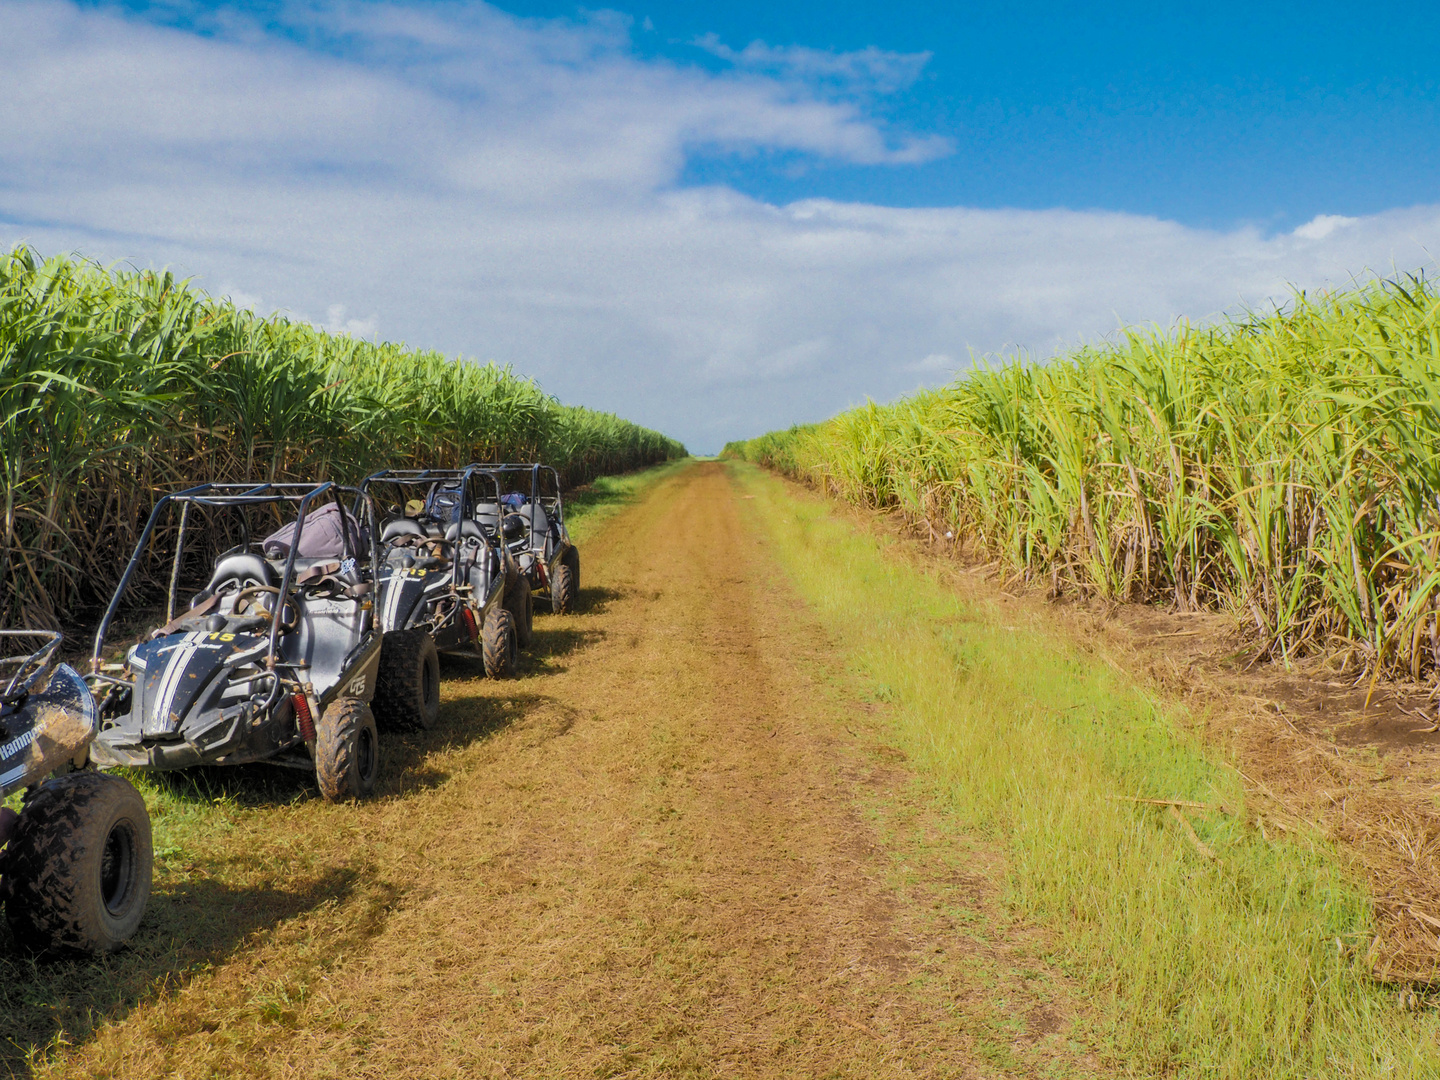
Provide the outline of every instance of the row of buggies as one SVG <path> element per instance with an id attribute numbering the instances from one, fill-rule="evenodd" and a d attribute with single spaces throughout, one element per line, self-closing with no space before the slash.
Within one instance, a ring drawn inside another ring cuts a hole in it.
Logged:
<path id="1" fill-rule="evenodd" d="M 439 652 L 474 656 L 493 679 L 513 675 L 518 651 L 530 645 L 536 600 L 563 614 L 573 609 L 579 587 L 579 556 L 567 533 L 558 473 L 534 464 L 377 472 L 353 487 L 332 483 L 203 483 L 158 500 L 97 631 L 86 674 L 58 661 L 60 635 L 5 629 L 2 640 L 41 641 L 39 649 L 6 649 L 9 677 L 0 696 L 0 797 L 25 790 L 22 810 L 0 809 L 0 894 L 16 942 L 41 952 L 109 952 L 119 947 L 139 926 L 150 891 L 152 851 L 148 814 L 137 790 L 107 769 L 164 770 L 265 761 L 312 772 L 327 800 L 359 799 L 373 792 L 381 763 L 380 734 L 431 727 L 439 713 Z M 163 618 L 135 634 L 117 634 L 117 619 L 140 579 L 159 568 L 167 596 Z"/>

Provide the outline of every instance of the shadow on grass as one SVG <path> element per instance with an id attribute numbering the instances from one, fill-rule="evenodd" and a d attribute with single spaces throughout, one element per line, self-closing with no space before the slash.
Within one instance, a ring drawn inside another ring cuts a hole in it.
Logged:
<path id="1" fill-rule="evenodd" d="M 450 775 L 426 762 L 435 753 L 457 750 L 489 738 L 520 719 L 546 697 L 530 693 L 500 697 L 477 695 L 443 703 L 434 727 L 425 731 L 380 731 L 381 761 L 375 797 L 400 795 L 438 786 Z M 210 766 L 144 775 L 144 781 L 159 789 L 166 798 L 198 807 L 223 802 L 248 810 L 298 804 L 321 799 L 313 771 L 264 763 L 234 766 Z M 442 658 L 442 677 L 483 677 L 483 667 L 479 659 L 446 656 Z"/>
<path id="2" fill-rule="evenodd" d="M 182 770 L 136 774 L 124 769 L 116 771 L 134 780 L 141 776 L 167 798 L 190 804 L 210 804 L 223 801 L 247 809 L 293 804 L 320 797 L 312 771 L 284 767 L 264 762 L 234 766 L 201 766 Z"/>
<path id="3" fill-rule="evenodd" d="M 346 936 L 358 939 L 374 932 L 397 897 L 380 894 L 394 891 L 348 868 L 330 868 L 312 879 L 286 887 L 236 887 L 203 875 L 167 885 L 159 881 L 139 933 L 121 953 L 97 959 L 44 960 L 19 952 L 7 929 L 0 929 L 0 1014 L 4 1019 L 4 1039 L 0 1043 L 0 1075 L 28 1076 L 33 1062 L 57 1047 L 89 1041 L 101 1026 L 122 1018 L 141 1003 L 172 995 L 194 976 L 225 960 L 252 935 L 327 904 L 349 900 L 358 889 L 374 894 L 366 905 L 372 916 L 349 928 Z M 193 1027 L 200 1030 L 205 1022 L 197 1019 Z"/>
<path id="4" fill-rule="evenodd" d="M 554 663 L 602 640 L 606 632 L 593 625 L 577 621 L 568 615 L 555 615 L 548 609 L 548 600 L 536 603 L 532 643 L 517 654 L 516 678 L 523 680 L 540 674 L 552 674 L 566 669 Z M 486 677 L 481 657 L 460 653 L 441 653 L 440 670 L 442 683 L 457 679 L 481 679 Z M 582 588 L 577 597 L 575 614 L 599 614 L 607 610 L 610 604 L 631 594 L 633 590 L 604 587 Z M 504 685 L 503 680 L 494 684 L 498 688 Z"/>
<path id="5" fill-rule="evenodd" d="M 449 780 L 453 772 L 443 764 L 446 752 L 465 749 L 512 729 L 521 734 L 525 746 L 569 732 L 576 718 L 572 709 L 555 697 L 521 690 L 522 683 L 510 683 L 501 685 L 508 691 L 501 696 L 481 694 L 449 701 L 442 706 L 439 721 L 432 731 L 394 736 L 387 745 L 386 770 L 376 789 L 377 796 L 394 796 L 437 787 Z"/>
<path id="6" fill-rule="evenodd" d="M 575 614 L 604 614 L 612 603 L 633 593 L 633 589 L 607 587 L 603 586 L 593 587 L 588 586 L 580 588 L 576 598 Z"/>
<path id="7" fill-rule="evenodd" d="M 449 779 L 451 773 L 435 763 L 436 756 L 466 748 L 489 739 L 510 726 L 522 722 L 528 714 L 549 700 L 541 695 L 528 693 L 502 696 L 479 694 L 453 699 L 442 704 L 435 726 L 428 731 L 386 733 L 383 737 L 383 770 L 376 787 L 376 796 L 394 796 L 437 787 Z M 441 664 L 475 664 L 476 674 L 484 675 L 479 660 L 448 659 Z"/>
<path id="8" fill-rule="evenodd" d="M 598 628 L 580 626 L 557 620 L 536 621 L 531 645 L 518 658 L 517 670 L 521 678 L 543 668 L 548 671 L 558 670 L 548 662 L 565 658 L 604 639 L 607 634 Z"/>

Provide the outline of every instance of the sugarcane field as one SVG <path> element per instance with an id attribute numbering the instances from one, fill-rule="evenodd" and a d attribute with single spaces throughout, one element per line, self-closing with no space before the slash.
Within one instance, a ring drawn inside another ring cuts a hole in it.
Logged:
<path id="1" fill-rule="evenodd" d="M 6 164 L 0 198 L 0 1075 L 30 1080 L 713 1077 L 836 1080 L 1428 1080 L 1440 1076 L 1440 220 L 1436 12 L 1112 5 L 580 5 L 524 0 L 18 0 L 0 6 Z"/>

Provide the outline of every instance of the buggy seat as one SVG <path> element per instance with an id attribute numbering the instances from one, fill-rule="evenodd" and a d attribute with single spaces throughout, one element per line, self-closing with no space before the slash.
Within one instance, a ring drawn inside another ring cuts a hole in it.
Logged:
<path id="1" fill-rule="evenodd" d="M 531 505 L 532 517 L 531 537 L 530 542 L 532 549 L 543 551 L 543 557 L 548 558 L 550 551 L 550 526 L 548 517 L 543 506 L 538 500 Z"/>
<path id="2" fill-rule="evenodd" d="M 272 587 L 278 587 L 279 582 L 274 570 L 261 556 L 248 552 L 241 552 L 223 557 L 217 564 L 209 582 L 196 599 L 203 600 L 211 596 L 224 584 L 233 581 L 243 587 L 247 582 Z"/>
<path id="3" fill-rule="evenodd" d="M 461 576 L 469 579 L 477 594 L 483 596 L 488 575 L 493 572 L 491 553 L 486 541 L 486 534 L 480 523 L 466 519 L 450 524 L 445 537 L 453 545 L 454 557 L 459 561 Z"/>
<path id="4" fill-rule="evenodd" d="M 404 536 L 426 537 L 426 532 L 416 520 L 407 517 L 403 517 L 388 522 L 383 526 L 381 538 L 383 544 Z"/>
<path id="5" fill-rule="evenodd" d="M 499 527 L 500 519 L 500 508 L 498 504 L 493 502 L 477 503 L 473 511 L 473 518 L 489 535 L 496 535 Z"/>
<path id="6" fill-rule="evenodd" d="M 452 523 L 445 532 L 445 539 L 454 545 L 457 541 L 472 540 L 483 545 L 485 540 L 485 535 L 480 526 L 476 521 L 466 519 L 461 521 Z"/>

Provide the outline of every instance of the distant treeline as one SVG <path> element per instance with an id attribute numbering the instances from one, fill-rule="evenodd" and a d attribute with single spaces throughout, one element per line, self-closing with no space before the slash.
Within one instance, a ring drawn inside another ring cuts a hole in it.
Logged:
<path id="1" fill-rule="evenodd" d="M 1348 654 L 1348 669 L 1422 678 L 1440 666 L 1440 297 L 1428 280 L 1408 278 L 1315 296 L 1299 295 L 1281 310 L 1209 328 L 1127 332 L 1117 344 L 1083 349 L 1045 364 L 1011 360 L 981 365 L 952 384 L 886 406 L 866 405 L 825 422 L 728 445 L 725 452 L 805 479 L 844 499 L 876 508 L 896 508 L 937 535 L 949 533 L 973 556 L 1058 592 L 1167 603 L 1178 610 L 1219 609 L 1234 613 L 1264 655 L 1279 657 L 1321 646 Z"/>
<path id="2" fill-rule="evenodd" d="M 4 516 L 0 550 L 0 626 L 54 625 L 81 617 L 109 596 L 157 494 L 202 480 L 358 479 L 374 468 L 447 466 L 479 460 L 544 461 L 558 468 L 568 486 L 686 454 L 678 442 L 612 415 L 561 404 L 509 369 L 330 333 L 281 316 L 264 317 L 208 295 L 167 273 L 107 270 L 90 262 L 61 258 L 42 260 L 24 246 L 0 257 L 0 458 Z"/>

